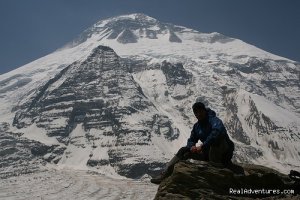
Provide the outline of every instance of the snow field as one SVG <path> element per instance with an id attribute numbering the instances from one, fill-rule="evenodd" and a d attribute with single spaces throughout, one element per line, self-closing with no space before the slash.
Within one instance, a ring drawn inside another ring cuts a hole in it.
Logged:
<path id="1" fill-rule="evenodd" d="M 154 198 L 157 190 L 157 186 L 145 181 L 138 181 L 126 179 L 122 180 L 113 179 L 97 174 L 92 174 L 82 171 L 51 170 L 30 174 L 26 174 L 19 176 L 6 179 L 0 179 L 0 200 L 19 200 L 23 199 L 40 200 L 55 200 L 59 199 L 64 200 L 77 200 L 90 199 L 88 200 L 104 199 L 108 200 L 113 199 L 138 199 L 149 200 Z"/>

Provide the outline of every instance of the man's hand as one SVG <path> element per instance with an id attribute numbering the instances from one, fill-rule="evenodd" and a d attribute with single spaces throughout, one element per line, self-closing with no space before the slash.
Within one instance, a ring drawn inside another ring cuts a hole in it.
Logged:
<path id="1" fill-rule="evenodd" d="M 202 149 L 202 145 L 201 145 L 197 147 L 196 146 L 192 146 L 190 150 L 192 153 L 201 153 Z"/>
<path id="2" fill-rule="evenodd" d="M 196 153 L 197 149 L 197 147 L 196 146 L 192 146 L 190 150 L 192 153 Z"/>

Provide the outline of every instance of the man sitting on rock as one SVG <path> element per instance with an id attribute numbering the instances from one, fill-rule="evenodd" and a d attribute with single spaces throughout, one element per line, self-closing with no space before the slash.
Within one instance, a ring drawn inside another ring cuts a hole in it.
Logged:
<path id="1" fill-rule="evenodd" d="M 231 159 L 233 154 L 234 146 L 233 142 L 231 141 L 223 124 L 221 120 L 217 117 L 215 112 L 208 108 L 206 108 L 204 104 L 200 102 L 196 102 L 192 107 L 195 116 L 198 120 L 194 125 L 189 139 L 187 141 L 187 146 L 180 148 L 176 155 L 167 163 L 166 168 L 159 177 L 151 179 L 152 183 L 158 184 L 164 179 L 171 175 L 173 171 L 174 166 L 178 161 L 182 160 L 193 159 L 197 160 L 208 161 L 215 166 L 226 167 L 231 165 Z M 196 146 L 196 144 L 199 140 L 203 143 L 200 146 Z"/>

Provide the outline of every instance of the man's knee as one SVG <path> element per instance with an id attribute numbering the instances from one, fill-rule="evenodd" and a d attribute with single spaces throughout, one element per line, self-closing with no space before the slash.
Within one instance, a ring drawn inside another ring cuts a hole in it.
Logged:
<path id="1" fill-rule="evenodd" d="M 219 140 L 218 143 L 211 145 L 209 152 L 209 160 L 216 163 L 222 163 L 224 159 L 224 157 L 228 151 L 229 150 L 228 145 L 225 139 L 221 139 L 223 140 Z"/>
<path id="2" fill-rule="evenodd" d="M 185 155 L 185 154 L 190 152 L 190 148 L 186 147 L 181 147 L 178 151 L 176 155 L 178 158 L 183 159 L 184 159 Z"/>

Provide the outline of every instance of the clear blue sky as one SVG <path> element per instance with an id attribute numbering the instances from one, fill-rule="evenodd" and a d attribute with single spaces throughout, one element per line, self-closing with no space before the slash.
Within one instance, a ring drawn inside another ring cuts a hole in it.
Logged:
<path id="1" fill-rule="evenodd" d="M 109 17 L 137 12 L 146 14 L 163 22 L 167 22 L 188 27 L 203 32 L 218 32 L 231 37 L 237 38 L 270 52 L 300 62 L 300 0 L 0 0 L 0 22 L 1 26 L 0 37 L 0 75 L 48 54 L 61 47 L 66 43 L 73 39 L 83 31 L 98 21 Z"/>

